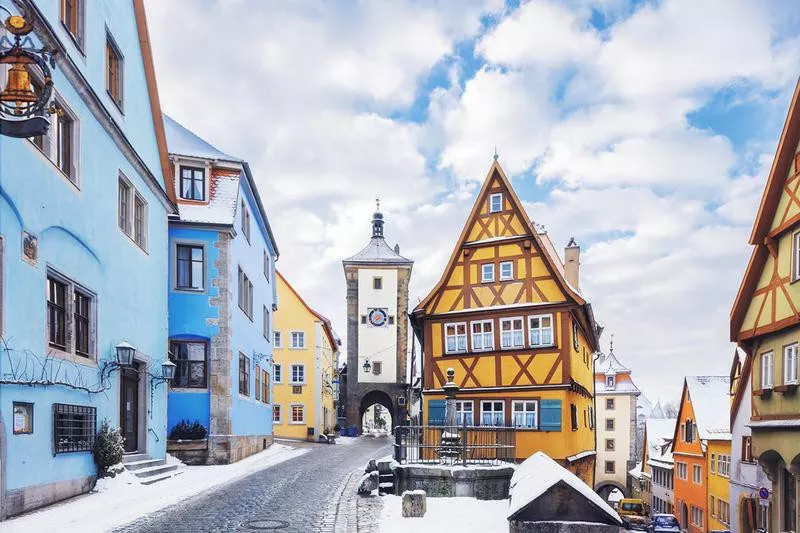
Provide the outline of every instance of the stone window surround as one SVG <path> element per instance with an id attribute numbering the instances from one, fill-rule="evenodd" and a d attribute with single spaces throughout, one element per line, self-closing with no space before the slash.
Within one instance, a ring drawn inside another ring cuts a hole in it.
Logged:
<path id="1" fill-rule="evenodd" d="M 53 159 L 51 154 L 46 153 L 30 139 L 28 139 L 30 145 L 34 147 L 36 153 L 46 161 L 51 166 L 56 170 L 58 175 L 78 191 L 81 189 L 80 172 L 80 145 L 80 120 L 77 114 L 70 106 L 57 90 L 54 87 L 52 99 L 54 105 L 62 109 L 72 122 L 71 135 L 71 162 L 74 169 L 73 176 L 68 176 L 64 172 Z M 56 139 L 50 139 L 48 143 L 51 151 L 56 149 L 54 146 Z M 32 78 L 40 83 L 41 82 L 35 73 L 32 73 Z M 50 136 L 55 130 L 51 128 L 45 135 Z"/>
<path id="2" fill-rule="evenodd" d="M 278 384 L 282 383 L 282 363 L 273 363 L 273 367 L 272 382 Z M 274 369 L 278 369 L 277 371 Z"/>
<path id="3" fill-rule="evenodd" d="M 148 214 L 149 208 L 148 204 L 131 181 L 120 169 L 118 172 L 118 187 L 122 182 L 129 187 L 129 196 L 127 200 L 127 208 L 126 219 L 127 231 L 120 227 L 118 219 L 116 224 L 117 228 L 121 232 L 144 253 L 149 255 L 147 250 L 149 238 L 148 232 L 149 228 L 149 218 Z M 134 211 L 136 198 L 140 198 L 144 206 L 144 238 L 142 243 L 135 242 L 135 215 Z M 119 204 L 118 196 L 117 203 Z"/>
<path id="4" fill-rule="evenodd" d="M 605 439 L 605 451 L 614 451 L 616 450 L 615 445 L 615 439 L 611 438 L 609 439 Z"/>
<path id="5" fill-rule="evenodd" d="M 291 330 L 290 333 L 290 341 L 289 350 L 305 350 L 306 348 L 305 336 L 305 332 L 301 330 Z M 295 346 L 293 341 L 294 337 L 294 334 L 300 334 L 299 338 L 303 340 L 299 345 Z"/>
<path id="6" fill-rule="evenodd" d="M 305 363 L 292 363 L 290 367 L 290 371 L 291 373 L 289 377 L 289 384 L 295 386 L 302 386 L 307 383 L 306 378 Z M 302 367 L 302 373 L 303 381 L 294 381 L 294 367 Z"/>
<path id="7" fill-rule="evenodd" d="M 104 48 L 104 65 L 105 91 L 106 95 L 120 114 L 124 116 L 124 93 L 125 77 L 124 73 L 125 67 L 125 58 L 119 46 L 106 25 L 106 44 Z M 118 66 L 117 71 L 117 85 L 118 97 L 116 99 L 109 89 L 109 83 L 108 74 L 109 70 L 108 57 L 108 53 L 109 47 L 116 57 Z"/>
<path id="8" fill-rule="evenodd" d="M 170 286 L 171 290 L 184 293 L 206 294 L 207 292 L 209 278 L 208 267 L 209 262 L 208 245 L 207 241 L 189 239 L 175 238 L 170 240 L 170 250 L 172 259 L 170 261 Z M 203 262 L 203 289 L 178 288 L 177 284 L 177 247 L 181 245 L 204 247 L 203 248 L 204 257 Z"/>
<path id="9" fill-rule="evenodd" d="M 59 16 L 59 21 L 63 29 L 69 37 L 69 39 L 84 58 L 86 54 L 84 49 L 86 36 L 85 23 L 85 4 L 84 0 L 73 0 L 75 4 L 77 32 L 77 35 L 73 33 L 64 20 L 64 10 L 65 4 L 63 1 L 59 2 L 61 4 Z"/>
<path id="10" fill-rule="evenodd" d="M 279 330 L 274 330 L 273 328 L 273 339 L 274 349 L 281 349 L 283 348 L 282 343 L 282 338 L 281 331 Z"/>
<path id="11" fill-rule="evenodd" d="M 52 277 L 66 285 L 65 308 L 65 335 L 67 350 L 62 350 L 49 345 L 49 323 L 47 311 L 44 315 L 45 327 L 44 345 L 46 353 L 75 363 L 94 367 L 98 367 L 97 342 L 98 298 L 95 292 L 62 273 L 48 264 L 45 269 L 45 275 L 44 279 L 45 285 L 45 308 L 47 303 L 47 289 L 48 277 Z M 75 289 L 91 297 L 91 304 L 89 322 L 89 357 L 78 355 L 74 350 L 74 293 Z"/>
<path id="12" fill-rule="evenodd" d="M 305 403 L 299 402 L 291 402 L 290 405 L 290 409 L 288 421 L 288 424 L 293 425 L 303 425 L 306 423 L 305 418 Z M 301 421 L 293 421 L 293 413 L 294 409 L 293 408 L 298 406 L 301 407 L 302 411 L 303 417 Z"/>

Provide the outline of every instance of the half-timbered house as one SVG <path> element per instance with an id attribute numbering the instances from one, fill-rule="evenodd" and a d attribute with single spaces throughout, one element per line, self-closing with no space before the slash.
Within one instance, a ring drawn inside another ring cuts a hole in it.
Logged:
<path id="1" fill-rule="evenodd" d="M 438 284 L 412 313 L 413 328 L 423 347 L 423 417 L 426 424 L 440 423 L 444 418 L 444 396 L 442 388 L 448 367 L 453 367 L 459 389 L 456 414 L 461 425 L 516 426 L 516 456 L 519 461 L 541 450 L 593 485 L 595 442 L 593 399 L 593 356 L 598 346 L 598 331 L 590 306 L 579 291 L 579 248 L 572 240 L 565 251 L 567 266 L 561 261 L 547 234 L 534 226 L 496 159 L 489 171 Z"/>

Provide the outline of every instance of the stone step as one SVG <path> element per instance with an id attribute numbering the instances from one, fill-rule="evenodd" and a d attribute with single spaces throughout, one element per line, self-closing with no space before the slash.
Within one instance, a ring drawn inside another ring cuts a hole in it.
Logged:
<path id="1" fill-rule="evenodd" d="M 143 460 L 150 459 L 150 455 L 143 453 L 130 453 L 123 455 L 122 463 L 127 464 L 131 462 L 134 462 Z"/>
<path id="2" fill-rule="evenodd" d="M 148 467 L 133 471 L 133 474 L 140 478 L 148 478 L 169 472 L 174 471 L 178 469 L 178 465 L 174 464 L 172 465 L 168 465 L 164 464 L 158 466 Z"/>
<path id="3" fill-rule="evenodd" d="M 142 460 L 124 463 L 125 468 L 133 472 L 139 471 L 151 467 L 158 466 L 166 464 L 166 459 L 144 459 Z"/>
<path id="4" fill-rule="evenodd" d="M 145 478 L 141 482 L 142 485 L 150 485 L 157 482 L 177 476 L 183 473 L 183 470 L 175 470 L 162 474 Z"/>

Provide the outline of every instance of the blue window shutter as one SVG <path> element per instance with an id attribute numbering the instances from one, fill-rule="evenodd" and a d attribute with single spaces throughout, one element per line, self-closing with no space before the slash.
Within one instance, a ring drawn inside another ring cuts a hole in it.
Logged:
<path id="1" fill-rule="evenodd" d="M 428 410 L 427 425 L 432 426 L 442 426 L 446 424 L 445 404 L 445 400 L 429 400 L 428 405 Z"/>
<path id="2" fill-rule="evenodd" d="M 561 431 L 561 421 L 562 417 L 561 412 L 561 400 L 540 400 L 540 425 L 539 429 L 542 431 Z"/>

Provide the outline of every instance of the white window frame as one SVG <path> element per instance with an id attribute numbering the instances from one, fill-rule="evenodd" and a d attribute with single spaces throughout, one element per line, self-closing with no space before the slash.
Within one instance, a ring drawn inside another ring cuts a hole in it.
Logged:
<path id="1" fill-rule="evenodd" d="M 761 354 L 760 369 L 761 367 L 761 389 L 773 389 L 773 372 L 774 368 L 773 357 L 773 351 L 770 350 Z"/>
<path id="2" fill-rule="evenodd" d="M 494 427 L 498 427 L 505 426 L 505 402 L 502 400 L 481 400 L 481 426 Z M 488 412 L 485 408 L 488 403 L 492 408 L 488 410 L 492 415 L 493 422 L 496 417 L 495 415 L 500 412 L 501 418 L 499 425 L 498 423 L 484 424 L 483 420 L 484 412 Z M 499 403 L 502 407 L 502 411 L 495 411 L 494 408 L 495 404 Z"/>
<path id="3" fill-rule="evenodd" d="M 290 425 L 305 425 L 305 403 L 290 403 L 290 409 L 288 421 Z M 299 407 L 302 408 L 303 419 L 300 421 L 294 421 L 294 415 L 293 417 L 295 407 Z"/>
<path id="4" fill-rule="evenodd" d="M 294 330 L 290 332 L 290 349 L 297 350 L 301 350 L 306 348 L 305 337 L 305 332 L 298 330 Z M 295 340 L 297 334 L 298 336 L 297 338 L 302 341 L 296 344 Z"/>
<path id="5" fill-rule="evenodd" d="M 278 349 L 282 348 L 282 335 L 280 330 L 273 330 L 273 347 Z"/>
<path id="6" fill-rule="evenodd" d="M 605 385 L 607 389 L 615 389 L 616 381 L 616 377 L 613 375 L 607 375 L 606 378 L 606 383 Z"/>
<path id="7" fill-rule="evenodd" d="M 456 323 L 448 323 L 444 324 L 445 354 L 466 353 L 467 351 L 467 322 L 458 322 Z M 450 349 L 449 345 L 449 341 L 452 337 L 454 340 L 454 349 Z M 460 326 L 464 327 L 464 331 L 463 335 L 458 333 L 458 327 Z M 448 334 L 448 328 L 453 327 L 455 332 L 454 334 Z M 460 340 L 463 340 L 463 348 L 459 348 Z"/>
<path id="8" fill-rule="evenodd" d="M 539 401 L 532 399 L 523 399 L 521 400 L 516 400 L 512 401 L 511 412 L 512 418 L 511 423 L 515 428 L 528 429 L 539 429 Z M 516 406 L 522 404 L 522 409 L 521 413 L 524 419 L 526 415 L 532 412 L 534 416 L 533 426 L 516 423 L 516 415 L 517 413 Z M 527 404 L 531 403 L 533 403 L 534 407 L 532 411 L 527 409 Z"/>
<path id="9" fill-rule="evenodd" d="M 251 219 L 250 212 L 246 200 L 242 197 L 241 202 L 240 224 L 242 232 L 249 245 L 251 242 Z"/>
<path id="10" fill-rule="evenodd" d="M 471 347 L 473 352 L 486 351 L 490 351 L 494 350 L 494 320 L 478 320 L 470 322 L 470 335 Z M 475 325 L 480 325 L 481 331 L 477 333 L 473 330 Z M 486 333 L 484 326 L 488 324 L 490 330 Z M 476 344 L 476 338 L 480 341 Z M 487 343 L 487 337 L 489 342 Z"/>
<path id="11" fill-rule="evenodd" d="M 688 463 L 676 462 L 675 466 L 676 468 L 676 477 L 681 480 L 688 481 Z"/>
<path id="12" fill-rule="evenodd" d="M 290 368 L 291 375 L 290 376 L 290 385 L 305 385 L 306 382 L 305 377 L 306 377 L 305 370 L 305 364 L 299 363 L 293 363 Z M 295 380 L 295 370 L 296 368 L 300 369 L 300 373 L 303 380 Z"/>
<path id="13" fill-rule="evenodd" d="M 514 261 L 504 261 L 499 263 L 499 281 L 508 281 L 514 279 Z M 504 269 L 506 266 L 508 269 L 508 273 L 504 273 Z"/>
<path id="14" fill-rule="evenodd" d="M 459 426 L 474 426 L 475 424 L 474 400 L 456 400 L 456 424 Z M 469 423 L 464 424 L 463 417 L 468 413 L 470 419 Z M 468 406 L 468 410 L 464 408 Z"/>
<path id="15" fill-rule="evenodd" d="M 532 347 L 548 347 L 554 345 L 554 323 L 552 314 L 541 314 L 539 315 L 532 315 L 528 316 L 529 344 Z M 538 332 L 538 336 L 541 342 L 535 344 L 533 341 L 534 337 L 534 331 Z M 543 319 L 549 319 L 550 324 L 549 328 L 542 326 Z M 539 321 L 539 326 L 535 329 L 532 322 L 537 318 Z M 545 332 L 549 334 L 549 342 L 544 342 Z"/>
<path id="16" fill-rule="evenodd" d="M 500 318 L 500 348 L 504 350 L 523 349 L 525 345 L 525 321 L 524 317 L 518 317 Z M 504 340 L 504 334 L 503 325 L 507 323 L 511 323 L 511 329 L 509 332 L 511 340 L 510 344 L 506 344 Z M 514 329 L 514 321 L 520 321 L 520 330 Z M 520 336 L 520 343 L 515 342 L 515 338 L 518 332 Z"/>
<path id="17" fill-rule="evenodd" d="M 491 283 L 495 281 L 495 267 L 494 263 L 485 263 L 481 265 L 481 283 Z"/>
<path id="18" fill-rule="evenodd" d="M 798 343 L 795 342 L 784 347 L 783 370 L 783 383 L 787 385 L 798 385 Z"/>
<path id="19" fill-rule="evenodd" d="M 793 234 L 793 267 L 792 271 L 793 281 L 800 280 L 800 229 Z"/>
<path id="20" fill-rule="evenodd" d="M 503 193 L 492 193 L 489 197 L 489 213 L 495 213 L 503 211 Z M 495 200 L 499 201 L 499 206 L 495 209 Z"/>
<path id="21" fill-rule="evenodd" d="M 282 412 L 282 408 L 281 404 L 273 403 L 272 407 L 273 409 L 273 424 L 282 424 L 283 422 Z M 276 421 L 274 417 L 274 416 L 277 411 L 278 417 Z"/>
<path id="22" fill-rule="evenodd" d="M 692 482 L 695 484 L 702 485 L 702 465 L 696 465 L 692 465 Z"/>
<path id="23" fill-rule="evenodd" d="M 279 384 L 282 383 L 282 363 L 273 363 L 273 375 L 272 377 L 273 383 Z"/>
<path id="24" fill-rule="evenodd" d="M 59 172 L 69 182 L 78 189 L 81 190 L 80 171 L 80 123 L 77 113 L 67 104 L 65 99 L 54 89 L 52 100 L 53 106 L 61 111 L 71 122 L 71 141 L 69 159 L 69 175 L 62 169 L 58 157 L 61 142 L 59 116 L 54 114 L 51 127 L 42 137 L 42 147 L 37 146 L 33 140 L 35 138 L 30 138 L 31 142 Z M 34 73 L 33 77 L 36 82 L 43 85 L 39 78 Z"/>
<path id="25" fill-rule="evenodd" d="M 269 311 L 266 305 L 263 305 L 263 336 L 269 343 L 270 339 L 270 320 Z"/>

